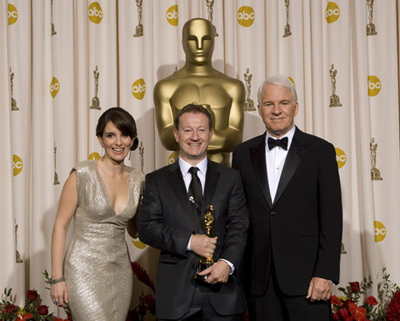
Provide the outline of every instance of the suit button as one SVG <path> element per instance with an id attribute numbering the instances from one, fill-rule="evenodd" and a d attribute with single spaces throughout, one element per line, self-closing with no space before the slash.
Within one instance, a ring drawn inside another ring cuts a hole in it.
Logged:
<path id="1" fill-rule="evenodd" d="M 273 211 L 269 214 L 271 215 L 275 215 L 278 214 L 274 211 Z"/>

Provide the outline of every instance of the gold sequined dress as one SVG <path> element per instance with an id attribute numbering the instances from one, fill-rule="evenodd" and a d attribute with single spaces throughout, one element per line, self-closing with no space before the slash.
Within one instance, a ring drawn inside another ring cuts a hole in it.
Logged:
<path id="1" fill-rule="evenodd" d="M 85 321 L 89 320 L 104 321 L 125 321 L 131 301 L 133 276 L 129 254 L 125 238 L 125 229 L 128 222 L 135 214 L 139 203 L 144 179 L 144 174 L 129 167 L 130 174 L 128 205 L 117 216 L 114 210 L 104 183 L 97 169 L 97 161 L 84 161 L 74 167 L 77 173 L 78 206 L 74 217 L 73 236 L 71 243 L 66 253 L 64 263 L 64 274 L 68 290 L 69 303 L 74 321 Z"/>

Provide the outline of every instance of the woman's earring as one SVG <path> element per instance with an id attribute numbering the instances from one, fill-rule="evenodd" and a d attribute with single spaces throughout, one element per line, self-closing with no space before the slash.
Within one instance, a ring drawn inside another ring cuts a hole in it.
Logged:
<path id="1" fill-rule="evenodd" d="M 129 156 L 128 160 L 131 160 L 131 149 L 129 152 Z"/>
<path id="2" fill-rule="evenodd" d="M 101 157 L 104 157 L 104 147 L 102 145 L 102 150 Z"/>

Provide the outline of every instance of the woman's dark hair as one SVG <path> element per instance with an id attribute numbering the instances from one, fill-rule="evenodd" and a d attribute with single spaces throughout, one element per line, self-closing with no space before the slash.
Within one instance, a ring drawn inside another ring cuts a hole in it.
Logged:
<path id="1" fill-rule="evenodd" d="M 133 139 L 133 144 L 130 150 L 135 150 L 138 146 L 137 130 L 135 121 L 129 112 L 120 107 L 112 107 L 105 111 L 100 117 L 97 124 L 96 129 L 96 136 L 102 137 L 107 123 L 111 121 L 115 127 L 119 130 L 125 135 L 127 135 Z"/>

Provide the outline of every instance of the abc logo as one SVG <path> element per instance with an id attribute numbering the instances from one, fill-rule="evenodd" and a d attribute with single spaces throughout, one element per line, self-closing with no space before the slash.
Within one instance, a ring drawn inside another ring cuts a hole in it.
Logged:
<path id="1" fill-rule="evenodd" d="M 99 3 L 98 2 L 94 2 L 89 5 L 88 13 L 89 19 L 89 20 L 94 23 L 98 24 L 102 21 L 103 17 L 103 12 L 101 7 Z"/>
<path id="2" fill-rule="evenodd" d="M 175 161 L 175 152 L 172 152 L 168 158 L 168 164 L 173 164 Z"/>
<path id="3" fill-rule="evenodd" d="M 345 164 L 347 159 L 345 154 L 344 151 L 339 148 L 335 148 L 336 154 L 336 158 L 338 166 L 339 169 L 343 167 Z"/>
<path id="4" fill-rule="evenodd" d="M 178 5 L 173 5 L 175 6 L 171 6 L 167 11 L 166 16 L 167 21 L 173 26 L 177 26 L 178 24 Z"/>
<path id="5" fill-rule="evenodd" d="M 338 20 L 340 15 L 340 10 L 338 6 L 335 2 L 328 2 L 328 4 L 325 12 L 325 16 L 328 23 L 332 23 Z"/>
<path id="6" fill-rule="evenodd" d="M 146 90 L 146 85 L 142 77 L 134 82 L 131 89 L 133 96 L 139 100 L 142 100 L 145 94 Z"/>
<path id="7" fill-rule="evenodd" d="M 368 76 L 368 95 L 372 97 L 378 95 L 381 89 L 381 83 L 379 78 L 375 76 Z"/>
<path id="8" fill-rule="evenodd" d="M 13 24 L 17 21 L 18 17 L 18 13 L 16 7 L 14 5 L 10 4 L 8 4 L 8 25 L 12 25 Z"/>
<path id="9" fill-rule="evenodd" d="M 88 159 L 91 160 L 96 160 L 101 158 L 102 157 L 98 154 L 100 153 L 94 152 L 90 154 Z"/>
<path id="10" fill-rule="evenodd" d="M 60 84 L 56 78 L 54 76 L 50 85 L 50 87 L 49 89 L 52 97 L 55 98 L 55 97 L 58 93 L 60 89 Z"/>
<path id="11" fill-rule="evenodd" d="M 380 242 L 384 240 L 386 236 L 386 229 L 384 225 L 380 222 L 378 221 L 374 221 L 374 236 L 375 242 Z"/>
<path id="12" fill-rule="evenodd" d="M 248 6 L 244 6 L 240 7 L 237 13 L 237 19 L 239 24 L 244 27 L 250 27 L 253 23 L 255 18 L 255 14 L 253 8 Z"/>
<path id="13" fill-rule="evenodd" d="M 20 157 L 14 154 L 13 157 L 13 176 L 16 176 L 22 171 L 23 167 L 23 163 Z"/>
<path id="14" fill-rule="evenodd" d="M 147 245 L 143 243 L 138 239 L 133 239 L 132 237 L 132 242 L 135 247 L 139 249 L 144 249 L 146 246 Z"/>

